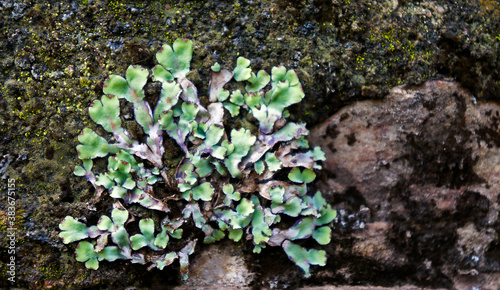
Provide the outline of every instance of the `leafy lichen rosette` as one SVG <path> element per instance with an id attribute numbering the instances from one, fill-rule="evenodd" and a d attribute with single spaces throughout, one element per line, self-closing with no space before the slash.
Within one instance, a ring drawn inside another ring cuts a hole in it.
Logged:
<path id="1" fill-rule="evenodd" d="M 289 258 L 310 277 L 310 265 L 324 266 L 327 262 L 325 250 L 304 248 L 300 240 L 313 239 L 321 246 L 331 242 L 331 223 L 337 214 L 319 192 L 309 194 L 308 185 L 314 180 L 325 155 L 319 147 L 310 148 L 305 137 L 308 133 L 304 123 L 287 122 L 287 107 L 300 102 L 305 96 L 296 73 L 281 66 L 273 67 L 270 74 L 262 70 L 253 72 L 249 60 L 239 56 L 234 70 L 222 69 L 217 63 L 212 66 L 208 100 L 205 108 L 198 97 L 198 90 L 188 78 L 193 48 L 191 40 L 177 39 L 172 46 L 164 45 L 156 56 L 158 63 L 151 71 L 141 66 L 129 66 L 124 77 L 112 74 L 105 82 L 101 99 L 94 101 L 89 109 L 90 118 L 110 134 L 103 137 L 86 127 L 79 136 L 78 155 L 84 164 L 75 168 L 75 175 L 85 177 L 95 187 L 97 198 L 103 198 L 105 192 L 116 201 L 110 217 L 103 215 L 96 225 L 90 227 L 68 215 L 59 225 L 64 244 L 80 241 L 76 250 L 77 260 L 85 263 L 88 268 L 97 269 L 101 260 L 113 261 L 123 259 L 161 269 L 179 259 L 181 273 L 186 280 L 188 272 L 189 257 L 194 251 L 199 237 L 205 243 L 211 243 L 227 238 L 237 242 L 244 240 L 251 241 L 255 254 L 268 246 L 282 247 Z M 171 138 L 184 154 L 174 169 L 164 165 L 164 138 Z M 137 139 L 126 129 L 120 111 L 120 102 L 132 108 L 135 120 L 144 135 Z M 152 107 L 144 91 L 147 82 L 157 82 L 162 86 L 157 103 Z M 135 219 L 128 210 L 129 206 L 138 206 L 152 212 L 150 217 Z M 107 157 L 107 168 L 93 170 L 93 160 Z M 139 232 L 130 234 L 129 223 L 138 223 Z M 199 234 L 186 234 L 185 227 L 198 228 Z"/>

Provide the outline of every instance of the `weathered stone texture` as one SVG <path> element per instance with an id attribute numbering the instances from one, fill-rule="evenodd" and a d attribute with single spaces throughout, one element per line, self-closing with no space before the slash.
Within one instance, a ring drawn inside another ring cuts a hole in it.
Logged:
<path id="1" fill-rule="evenodd" d="M 364 206 L 369 208 L 370 215 L 366 227 L 353 233 L 350 237 L 341 234 L 338 238 L 352 241 L 352 247 L 338 247 L 334 252 L 346 258 L 353 257 L 383 266 L 388 272 L 392 269 L 409 280 L 424 284 L 440 285 L 462 289 L 464 284 L 490 289 L 498 279 L 500 251 L 498 247 L 499 242 L 500 142 L 500 105 L 490 102 L 477 102 L 473 96 L 453 82 L 433 81 L 418 87 L 395 87 L 383 101 L 364 101 L 343 109 L 311 132 L 310 140 L 315 145 L 320 145 L 326 153 L 325 172 L 318 186 L 338 208 L 347 208 L 354 213 Z M 355 269 L 361 265 L 351 264 L 349 272 L 350 280 L 363 280 L 363 274 L 356 274 Z"/>

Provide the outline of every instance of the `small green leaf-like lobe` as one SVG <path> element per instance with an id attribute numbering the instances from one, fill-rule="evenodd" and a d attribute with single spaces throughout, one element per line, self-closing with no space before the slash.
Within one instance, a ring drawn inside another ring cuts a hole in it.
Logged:
<path id="1" fill-rule="evenodd" d="M 74 173 L 77 176 L 85 176 L 86 174 L 86 170 L 81 166 L 75 166 Z"/>
<path id="2" fill-rule="evenodd" d="M 63 238 L 63 243 L 67 244 L 76 241 L 84 239 L 88 237 L 87 229 L 88 229 L 86 225 L 78 221 L 70 216 L 66 216 L 63 220 L 59 225 L 59 228 L 63 231 L 59 235 L 59 237 Z"/>
<path id="3" fill-rule="evenodd" d="M 132 65 L 127 68 L 126 73 L 126 79 L 129 86 L 133 91 L 131 92 L 133 100 L 132 102 L 134 103 L 144 98 L 144 93 L 143 88 L 147 81 L 149 74 L 148 70 L 138 65 Z"/>
<path id="4" fill-rule="evenodd" d="M 104 82 L 103 91 L 105 94 L 109 95 L 113 95 L 119 98 L 124 98 L 131 102 L 133 102 L 132 98 L 129 94 L 129 85 L 126 79 L 120 76 L 116 75 L 110 75 L 106 81 Z"/>
<path id="5" fill-rule="evenodd" d="M 325 161 L 326 159 L 325 154 L 321 149 L 321 147 L 317 146 L 315 146 L 312 152 L 313 152 L 313 156 L 315 161 Z"/>
<path id="6" fill-rule="evenodd" d="M 141 231 L 142 234 L 148 238 L 153 237 L 154 233 L 154 222 L 152 219 L 148 218 L 146 219 L 142 219 L 139 223 L 139 227 Z"/>
<path id="7" fill-rule="evenodd" d="M 192 60 L 193 45 L 192 41 L 185 39 L 177 39 L 173 44 L 173 49 L 175 53 L 177 56 L 177 60 L 179 64 L 177 70 L 189 70 L 190 66 L 191 58 Z"/>
<path id="8" fill-rule="evenodd" d="M 99 266 L 98 260 L 97 253 L 94 252 L 94 246 L 90 243 L 86 241 L 83 241 L 79 243 L 75 252 L 76 254 L 76 260 L 80 262 L 85 262 L 85 266 L 90 269 L 97 270 Z"/>
<path id="9" fill-rule="evenodd" d="M 149 135 L 150 133 L 151 127 L 153 126 L 152 119 L 153 118 L 151 109 L 149 105 L 146 101 L 139 101 L 134 104 L 134 114 L 136 122 L 143 128 L 144 132 L 145 133 Z"/>
<path id="10" fill-rule="evenodd" d="M 101 216 L 97 224 L 98 229 L 104 231 L 106 231 L 110 229 L 113 224 L 112 220 L 108 217 L 104 215 L 102 216 Z"/>
<path id="11" fill-rule="evenodd" d="M 199 112 L 199 108 L 196 104 L 192 103 L 182 103 L 182 115 L 180 116 L 179 123 L 179 129 L 184 137 L 193 129 L 195 124 L 191 123 L 195 121 L 196 116 Z"/>
<path id="12" fill-rule="evenodd" d="M 132 247 L 133 250 L 137 250 L 145 246 L 149 246 L 153 249 L 157 249 L 154 245 L 154 221 L 151 219 L 142 219 L 139 223 L 139 227 L 141 231 L 142 235 L 141 234 L 137 234 L 131 237 L 130 238 L 131 243 Z"/>
<path id="13" fill-rule="evenodd" d="M 245 198 L 243 198 L 240 203 L 236 208 L 236 212 L 241 215 L 244 216 L 248 216 L 253 213 L 254 213 L 255 209 L 255 206 L 252 201 L 249 200 Z"/>
<path id="14" fill-rule="evenodd" d="M 248 154 L 250 147 L 256 142 L 256 137 L 251 134 L 250 130 L 242 128 L 238 130 L 233 129 L 231 132 L 231 143 L 234 147 L 234 151 L 226 158 L 224 162 L 228 170 L 232 177 L 240 177 L 242 172 L 238 169 L 238 165 L 242 158 Z"/>
<path id="15" fill-rule="evenodd" d="M 315 219 L 311 217 L 305 217 L 295 224 L 291 229 L 299 231 L 297 235 L 292 240 L 303 239 L 310 237 L 313 233 L 314 229 L 316 225 L 315 223 Z"/>
<path id="16" fill-rule="evenodd" d="M 135 182 L 131 179 L 132 175 L 130 174 L 131 168 L 131 164 L 125 161 L 120 160 L 116 160 L 113 156 L 108 159 L 108 172 L 101 175 L 98 177 L 105 176 L 119 185 L 127 189 L 131 189 L 135 187 Z"/>
<path id="17" fill-rule="evenodd" d="M 253 116 L 260 122 L 259 126 L 262 133 L 267 134 L 271 133 L 276 121 L 283 116 L 283 112 L 285 108 L 293 104 L 300 102 L 305 96 L 301 86 L 295 73 L 291 70 L 283 75 L 281 70 L 286 70 L 283 68 L 273 68 L 273 78 L 272 88 L 265 96 L 262 104 L 254 102 L 259 102 L 258 98 L 250 96 L 253 94 L 250 91 L 245 97 L 245 101 L 250 108 Z"/>
<path id="18" fill-rule="evenodd" d="M 113 241 L 119 248 L 123 249 L 124 247 L 129 248 L 130 243 L 129 236 L 126 230 L 123 226 L 118 226 L 116 230 L 117 231 L 112 232 L 111 236 Z"/>
<path id="19" fill-rule="evenodd" d="M 234 79 L 237 81 L 243 81 L 248 80 L 251 76 L 252 70 L 249 68 L 250 64 L 250 60 L 247 59 L 243 57 L 238 57 L 237 61 L 237 65 L 233 71 L 234 75 Z"/>
<path id="20" fill-rule="evenodd" d="M 214 124 L 212 124 L 208 129 L 206 133 L 206 136 L 205 141 L 203 147 L 211 148 L 219 142 L 224 133 L 224 130 L 222 126 Z"/>
<path id="21" fill-rule="evenodd" d="M 82 132 L 78 137 L 78 139 L 81 144 L 77 146 L 78 156 L 81 159 L 93 159 L 97 157 L 103 157 L 110 153 L 115 153 L 119 151 L 118 147 L 114 145 L 109 145 L 107 141 L 102 137 L 98 135 L 93 131 L 91 129 L 85 128 Z"/>
<path id="22" fill-rule="evenodd" d="M 114 209 L 113 210 L 111 215 L 112 217 L 113 223 L 117 225 L 122 226 L 124 225 L 128 218 L 128 212 L 127 210 L 123 210 L 116 208 Z"/>
<path id="23" fill-rule="evenodd" d="M 212 71 L 217 72 L 219 72 L 221 69 L 220 65 L 217 61 L 215 64 L 211 66 Z"/>
<path id="24" fill-rule="evenodd" d="M 254 93 L 249 93 L 245 94 L 244 98 L 245 102 L 252 110 L 260 108 L 263 104 L 263 102 L 262 95 L 258 92 Z"/>
<path id="25" fill-rule="evenodd" d="M 269 192 L 272 201 L 276 203 L 282 203 L 284 198 L 285 189 L 279 186 L 274 186 L 276 187 L 271 188 Z"/>
<path id="26" fill-rule="evenodd" d="M 309 183 L 313 181 L 315 179 L 316 175 L 312 169 L 305 169 L 301 172 L 299 168 L 297 167 L 290 172 L 288 176 L 291 181 L 298 183 Z"/>
<path id="27" fill-rule="evenodd" d="M 149 135 L 149 130 L 152 125 L 152 113 L 148 103 L 143 101 L 144 96 L 144 92 L 143 88 L 147 81 L 149 73 L 148 70 L 140 66 L 129 66 L 126 72 L 126 79 L 115 75 L 110 76 L 105 82 L 103 89 L 103 91 L 107 94 L 113 95 L 119 98 L 124 98 L 128 101 L 134 104 L 134 112 L 136 121 L 143 127 L 145 133 Z M 111 126 L 114 133 L 116 125 L 115 126 L 112 122 L 111 125 L 102 125 L 105 126 Z M 104 118 L 101 113 L 96 113 L 93 115 L 100 116 L 99 120 Z"/>
<path id="28" fill-rule="evenodd" d="M 197 240 L 196 239 L 192 241 L 191 241 L 182 249 L 178 253 L 180 265 L 180 270 L 183 280 L 187 280 L 188 276 L 189 256 L 190 255 L 194 253 L 194 251 Z"/>
<path id="29" fill-rule="evenodd" d="M 211 174 L 213 170 L 213 168 L 211 164 L 210 165 L 210 160 L 202 158 L 197 152 L 196 154 L 190 155 L 192 154 L 188 154 L 188 156 L 193 164 L 194 165 L 196 166 L 196 173 L 202 178 L 207 176 Z"/>
<path id="30" fill-rule="evenodd" d="M 265 159 L 266 163 L 270 171 L 274 171 L 273 172 L 278 170 L 281 168 L 282 162 L 278 159 L 274 153 L 270 152 L 268 152 L 267 154 L 266 152 Z"/>
<path id="31" fill-rule="evenodd" d="M 104 259 L 108 261 L 112 262 L 118 259 L 125 259 L 126 257 L 122 254 L 120 249 L 114 246 L 107 246 L 98 254 L 99 258 L 97 259 L 101 260 Z"/>
<path id="32" fill-rule="evenodd" d="M 228 229 L 229 233 L 228 238 L 229 238 L 234 241 L 237 242 L 241 240 L 243 234 L 243 230 L 241 229 L 230 229 L 232 228 Z"/>
<path id="33" fill-rule="evenodd" d="M 192 41 L 184 39 L 177 39 L 173 44 L 171 48 L 169 45 L 163 45 L 161 50 L 155 55 L 158 61 L 166 70 L 170 71 L 175 78 L 180 78 L 185 76 L 189 72 L 191 59 L 192 59 L 193 46 Z"/>
<path id="34" fill-rule="evenodd" d="M 234 188 L 232 184 L 227 184 L 223 186 L 223 192 L 225 195 L 224 204 L 228 206 L 232 205 L 231 204 L 231 201 L 239 201 L 241 197 L 239 192 L 234 192 Z"/>
<path id="35" fill-rule="evenodd" d="M 260 70 L 256 76 L 253 72 L 250 78 L 247 80 L 252 84 L 246 86 L 245 89 L 248 92 L 257 92 L 264 88 L 269 82 L 270 81 L 270 77 L 268 73 L 263 70 Z"/>
<path id="36" fill-rule="evenodd" d="M 142 100 L 144 97 L 144 93 L 143 88 L 147 80 L 149 74 L 148 70 L 145 69 L 140 66 L 129 66 L 126 72 L 126 79 L 120 76 L 116 75 L 111 75 L 105 82 L 103 88 L 103 92 L 109 95 L 113 95 L 119 98 L 123 98 L 132 103 L 135 103 Z"/>
<path id="37" fill-rule="evenodd" d="M 120 114 L 119 101 L 116 96 L 109 95 L 107 96 L 102 96 L 101 100 L 95 100 L 89 108 L 89 114 L 94 122 L 101 125 L 107 132 L 113 132 L 121 129 L 121 121 L 119 116 Z"/>
<path id="38" fill-rule="evenodd" d="M 296 85 L 300 82 L 296 74 L 293 70 L 288 70 L 288 72 L 284 66 L 279 66 L 277 67 L 273 67 L 271 72 L 272 76 L 273 85 L 276 85 L 276 83 L 286 80 L 289 81 L 290 85 Z"/>
<path id="39" fill-rule="evenodd" d="M 203 243 L 208 244 L 213 243 L 219 241 L 223 238 L 225 237 L 225 235 L 223 231 L 216 229 L 213 228 L 209 225 L 207 224 L 202 227 L 202 231 L 204 232 L 205 236 Z"/>
<path id="40" fill-rule="evenodd" d="M 167 227 L 163 226 L 162 225 L 162 230 L 156 237 L 154 241 L 154 245 L 159 248 L 162 249 L 164 249 L 168 244 L 169 240 L 169 236 L 167 233 Z"/>
<path id="41" fill-rule="evenodd" d="M 240 106 L 232 104 L 233 103 L 227 103 L 227 102 L 223 104 L 225 109 L 230 113 L 231 117 L 235 117 L 239 115 Z"/>
<path id="42" fill-rule="evenodd" d="M 244 97 L 241 92 L 240 90 L 237 90 L 232 92 L 230 98 L 230 102 L 236 105 L 237 106 L 242 106 L 244 103 Z"/>
<path id="43" fill-rule="evenodd" d="M 170 110 L 173 106 L 177 104 L 180 95 L 182 91 L 179 84 L 172 82 L 162 82 L 162 88 L 159 101 L 156 106 L 154 113 L 154 123 L 158 122 L 158 119 L 161 113 Z"/>
<path id="44" fill-rule="evenodd" d="M 312 249 L 308 250 L 287 240 L 283 242 L 283 247 L 288 257 L 298 266 L 303 270 L 306 278 L 311 277 L 310 270 L 310 265 L 326 266 L 326 252 L 322 250 L 318 250 Z"/>
<path id="45" fill-rule="evenodd" d="M 109 189 L 113 188 L 114 185 L 115 187 L 115 182 L 110 178 L 108 173 L 104 173 L 97 176 L 96 181 L 96 185 L 103 186 L 104 188 Z"/>
<path id="46" fill-rule="evenodd" d="M 196 200 L 210 201 L 214 192 L 214 190 L 209 182 L 205 182 L 200 185 L 196 187 L 192 190 L 193 199 Z"/>
<path id="47" fill-rule="evenodd" d="M 153 75 L 153 80 L 156 81 L 165 82 L 169 82 L 174 81 L 174 78 L 170 72 L 165 69 L 162 65 L 157 65 L 152 69 Z"/>
<path id="48" fill-rule="evenodd" d="M 189 172 L 186 172 L 186 176 L 184 180 L 191 186 L 195 184 L 197 180 L 197 175 L 191 171 L 187 171 Z M 186 190 L 182 191 L 181 189 L 181 192 L 183 192 Z M 181 185 L 180 183 L 179 186 Z"/>
<path id="49" fill-rule="evenodd" d="M 181 192 L 185 192 L 191 189 L 192 187 L 193 186 L 187 183 L 179 183 L 178 186 L 179 191 Z M 189 194 L 191 193 L 187 193 L 187 199 L 185 200 L 189 200 Z"/>
<path id="50" fill-rule="evenodd" d="M 217 98 L 218 101 L 221 102 L 226 101 L 229 96 L 229 91 L 222 89 L 218 91 Z"/>
<path id="51" fill-rule="evenodd" d="M 134 180 L 133 182 L 133 179 L 129 177 L 128 177 L 122 185 L 124 189 L 130 190 L 134 189 L 134 188 L 136 184 Z"/>
<path id="52" fill-rule="evenodd" d="M 301 213 L 302 209 L 302 203 L 300 198 L 295 196 L 289 200 L 284 203 L 277 203 L 273 202 L 271 206 L 273 213 L 283 213 L 293 217 L 296 217 Z"/>
<path id="53" fill-rule="evenodd" d="M 77 176 L 83 176 L 90 182 L 95 186 L 96 186 L 95 181 L 95 176 L 93 172 L 91 170 L 93 166 L 93 162 L 92 159 L 84 159 L 83 161 L 82 159 L 83 166 L 75 166 L 74 174 Z"/>
<path id="54" fill-rule="evenodd" d="M 256 173 L 260 175 L 264 172 L 265 168 L 265 165 L 263 161 L 261 160 L 260 160 L 254 163 L 254 169 Z"/>
<path id="55" fill-rule="evenodd" d="M 318 226 L 330 223 L 331 222 L 335 219 L 337 214 L 336 210 L 333 210 L 330 205 L 326 205 L 328 206 L 323 210 L 319 213 L 321 213 L 321 217 L 316 220 L 316 222 Z"/>
<path id="56" fill-rule="evenodd" d="M 273 82 L 275 83 L 280 81 L 283 80 L 286 74 L 286 68 L 283 66 L 279 66 L 277 67 L 273 67 L 271 71 L 272 79 Z"/>
<path id="57" fill-rule="evenodd" d="M 265 216 L 264 213 L 260 207 L 257 207 L 254 212 L 254 213 L 252 221 L 252 233 L 255 246 L 263 243 L 266 243 L 269 239 L 272 233 L 272 232 L 265 220 Z"/>
<path id="58" fill-rule="evenodd" d="M 314 230 L 312 237 L 321 245 L 326 245 L 330 243 L 331 239 L 331 228 L 327 226 L 323 226 Z"/>
<path id="59" fill-rule="evenodd" d="M 157 263 L 156 266 L 158 269 L 163 270 L 164 267 L 168 266 L 174 262 L 178 257 L 177 253 L 173 252 L 172 252 L 165 254 L 162 258 L 157 260 L 156 263 Z"/>
<path id="60" fill-rule="evenodd" d="M 280 82 L 276 85 L 276 88 L 268 93 L 265 98 L 268 105 L 269 110 L 273 110 L 281 114 L 285 108 L 293 104 L 299 103 L 303 99 L 305 95 L 300 84 L 293 85 L 287 80 Z"/>

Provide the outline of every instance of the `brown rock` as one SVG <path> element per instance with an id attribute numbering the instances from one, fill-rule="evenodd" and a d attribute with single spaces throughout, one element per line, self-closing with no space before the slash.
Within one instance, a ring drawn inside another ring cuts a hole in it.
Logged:
<path id="1" fill-rule="evenodd" d="M 475 276 L 475 288 L 484 285 L 479 281 L 497 281 L 496 276 L 500 270 L 499 230 L 500 154 L 500 105 L 489 102 L 476 102 L 475 98 L 456 83 L 441 81 L 431 81 L 419 87 L 395 87 L 383 101 L 364 101 L 343 109 L 311 132 L 310 139 L 312 144 L 321 146 L 326 154 L 323 177 L 317 185 L 336 207 L 355 212 L 364 206 L 370 208 L 370 219 L 365 228 L 347 237 L 343 234 L 339 238 L 353 242 L 351 247 L 337 247 L 335 255 L 359 260 L 348 267 L 350 281 L 363 280 L 366 275 L 357 270 L 365 262 L 385 267 L 387 271 L 398 271 L 404 268 L 408 280 L 435 286 L 456 287 L 464 281 L 463 276 Z"/>
<path id="2" fill-rule="evenodd" d="M 225 242 L 212 245 L 199 254 L 190 267 L 189 279 L 184 282 L 184 287 L 180 287 L 179 289 L 186 287 L 190 289 L 202 287 L 209 287 L 205 289 L 228 289 L 232 287 L 241 288 L 249 285 L 255 275 L 247 267 L 243 253 L 233 242 Z"/>

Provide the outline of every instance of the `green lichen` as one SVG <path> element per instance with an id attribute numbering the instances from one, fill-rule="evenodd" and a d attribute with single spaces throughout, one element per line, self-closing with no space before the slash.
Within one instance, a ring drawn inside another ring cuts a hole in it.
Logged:
<path id="1" fill-rule="evenodd" d="M 291 242 L 311 238 L 321 245 L 330 243 L 331 223 L 336 213 L 319 193 L 308 195 L 307 184 L 313 181 L 325 156 L 319 147 L 310 148 L 305 137 L 308 133 L 305 124 L 288 122 L 286 108 L 301 101 L 304 97 L 301 85 L 295 72 L 282 66 L 273 68 L 270 75 L 264 71 L 252 72 L 249 59 L 238 58 L 236 68 L 232 71 L 213 65 L 210 83 L 208 107 L 204 107 L 199 100 L 196 86 L 187 78 L 193 46 L 190 40 L 178 39 L 171 46 L 165 45 L 157 55 L 158 65 L 152 69 L 152 79 L 161 84 L 162 89 L 156 105 L 152 109 L 143 89 L 149 79 L 150 71 L 140 66 L 130 66 L 126 71 L 126 76 L 111 75 L 104 83 L 104 95 L 89 108 L 90 117 L 113 137 L 101 136 L 86 127 L 79 137 L 78 154 L 84 165 L 75 167 L 74 175 L 85 177 L 93 185 L 98 195 L 106 191 L 116 201 L 110 217 L 103 215 L 96 226 L 89 227 L 68 215 L 59 226 L 64 243 L 80 241 L 77 251 L 77 261 L 85 262 L 86 268 L 97 269 L 100 261 L 123 259 L 161 269 L 179 260 L 181 273 L 184 279 L 188 276 L 189 255 L 193 254 L 198 237 L 183 230 L 191 224 L 203 234 L 203 243 L 214 243 L 226 237 L 234 241 L 240 241 L 245 233 L 252 242 L 256 254 L 268 246 L 283 247 L 288 256 L 304 271 L 306 277 L 310 277 L 310 265 L 326 265 L 326 253 L 322 250 L 308 249 Z M 135 140 L 122 124 L 119 98 L 132 105 L 136 123 L 140 125 L 144 136 Z M 184 155 L 176 169 L 164 167 L 164 138 L 168 136 L 180 147 Z M 128 208 L 134 203 L 150 210 L 152 215 L 164 217 L 156 226 L 153 217 L 138 220 L 138 232 L 128 225 L 137 223 Z M 254 116 L 257 122 L 249 128 L 234 128 L 228 118 L 238 116 L 242 110 Z M 92 161 L 107 157 L 107 168 L 94 174 Z M 168 193 L 159 195 L 158 188 L 166 188 Z M 223 88 L 234 78 L 235 82 L 229 89 Z M 179 239 L 177 243 L 170 243 L 170 238 Z M 145 251 L 146 246 L 152 253 Z"/>

